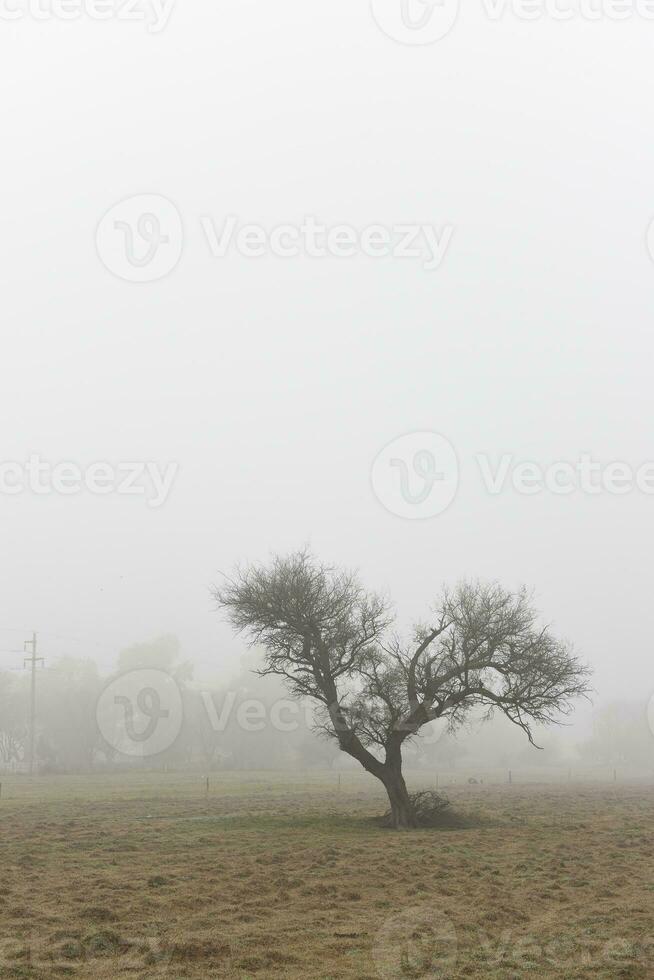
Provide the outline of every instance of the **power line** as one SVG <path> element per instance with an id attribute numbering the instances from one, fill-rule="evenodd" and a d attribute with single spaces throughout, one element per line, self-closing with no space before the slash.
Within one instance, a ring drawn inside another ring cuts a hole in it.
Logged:
<path id="1" fill-rule="evenodd" d="M 30 695 L 30 712 L 28 762 L 28 770 L 30 775 L 33 775 L 34 767 L 35 734 L 36 720 L 36 667 L 37 661 L 45 665 L 45 660 L 41 657 L 37 657 L 37 633 L 33 631 L 32 639 L 24 641 L 24 649 L 31 648 L 31 656 L 23 662 L 25 666 L 29 663 L 31 670 Z"/>

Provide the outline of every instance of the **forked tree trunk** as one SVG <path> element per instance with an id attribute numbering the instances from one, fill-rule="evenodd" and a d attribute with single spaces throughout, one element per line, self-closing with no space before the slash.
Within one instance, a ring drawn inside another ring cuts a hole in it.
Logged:
<path id="1" fill-rule="evenodd" d="M 397 768 L 387 768 L 382 779 L 388 795 L 391 808 L 391 824 L 394 829 L 401 830 L 410 829 L 416 826 L 415 817 L 401 769 Z"/>
<path id="2" fill-rule="evenodd" d="M 382 782 L 387 792 L 391 809 L 391 825 L 393 829 L 403 830 L 418 826 L 402 772 L 402 732 L 390 739 L 386 745 L 386 760 L 382 762 L 369 752 L 361 743 L 357 736 L 348 726 L 338 702 L 335 686 L 330 691 L 333 706 L 330 710 L 334 727 L 341 749 L 361 764 L 365 770 Z"/>

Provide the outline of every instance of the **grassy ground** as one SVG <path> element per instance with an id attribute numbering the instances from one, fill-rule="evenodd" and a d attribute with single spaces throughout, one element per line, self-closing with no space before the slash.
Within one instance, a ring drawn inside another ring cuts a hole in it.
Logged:
<path id="1" fill-rule="evenodd" d="M 321 978 L 325 980 L 462 977 L 654 978 L 654 789 L 643 784 L 598 784 L 455 786 L 448 791 L 456 809 L 467 817 L 467 829 L 419 831 L 395 835 L 371 822 L 385 807 L 374 786 L 349 774 L 336 794 L 334 774 L 258 774 L 213 776 L 208 800 L 200 777 L 133 774 L 119 777 L 39 778 L 4 777 L 0 805 L 0 978 L 117 978 Z"/>

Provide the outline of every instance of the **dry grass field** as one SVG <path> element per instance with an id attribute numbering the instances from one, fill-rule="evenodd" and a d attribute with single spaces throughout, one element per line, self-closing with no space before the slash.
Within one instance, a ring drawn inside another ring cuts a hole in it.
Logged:
<path id="1" fill-rule="evenodd" d="M 348 774 L 338 794 L 333 774 L 214 775 L 208 800 L 200 776 L 144 775 L 33 779 L 4 776 L 0 806 L 0 977 L 5 978 L 228 978 L 321 978 L 327 980 L 454 977 L 654 978 L 654 788 L 641 784 L 555 784 L 455 786 L 448 793 L 465 826 L 396 834 L 373 823 L 385 801 L 365 779 Z"/>

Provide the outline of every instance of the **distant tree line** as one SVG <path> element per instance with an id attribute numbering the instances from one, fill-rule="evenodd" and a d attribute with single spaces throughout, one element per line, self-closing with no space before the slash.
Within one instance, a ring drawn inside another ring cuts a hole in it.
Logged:
<path id="1" fill-rule="evenodd" d="M 38 673 L 37 764 L 40 772 L 84 772 L 145 766 L 152 769 L 196 769 L 201 771 L 302 768 L 348 768 L 349 760 L 334 743 L 314 733 L 309 705 L 294 713 L 283 685 L 255 675 L 249 662 L 229 684 L 200 687 L 194 680 L 192 666 L 183 659 L 176 637 L 164 637 L 128 648 L 118 656 L 114 675 L 101 675 L 94 661 L 65 657 Z M 482 769 L 580 765 L 651 769 L 654 738 L 648 726 L 645 706 L 616 701 L 595 711 L 592 736 L 582 739 L 569 737 L 566 729 L 540 732 L 543 752 L 526 745 L 514 726 L 499 718 L 483 727 L 473 722 L 454 737 L 435 724 L 422 740 L 408 747 L 406 763 L 409 768 L 428 770 Z M 177 741 L 162 754 L 138 761 L 121 755 L 103 740 L 95 716 L 99 696 L 113 676 L 140 668 L 160 669 L 174 676 L 182 695 L 184 720 Z M 24 765 L 29 723 L 29 679 L 26 673 L 0 672 L 0 770 L 20 770 Z M 259 706 L 259 712 L 251 710 L 253 702 Z"/>

